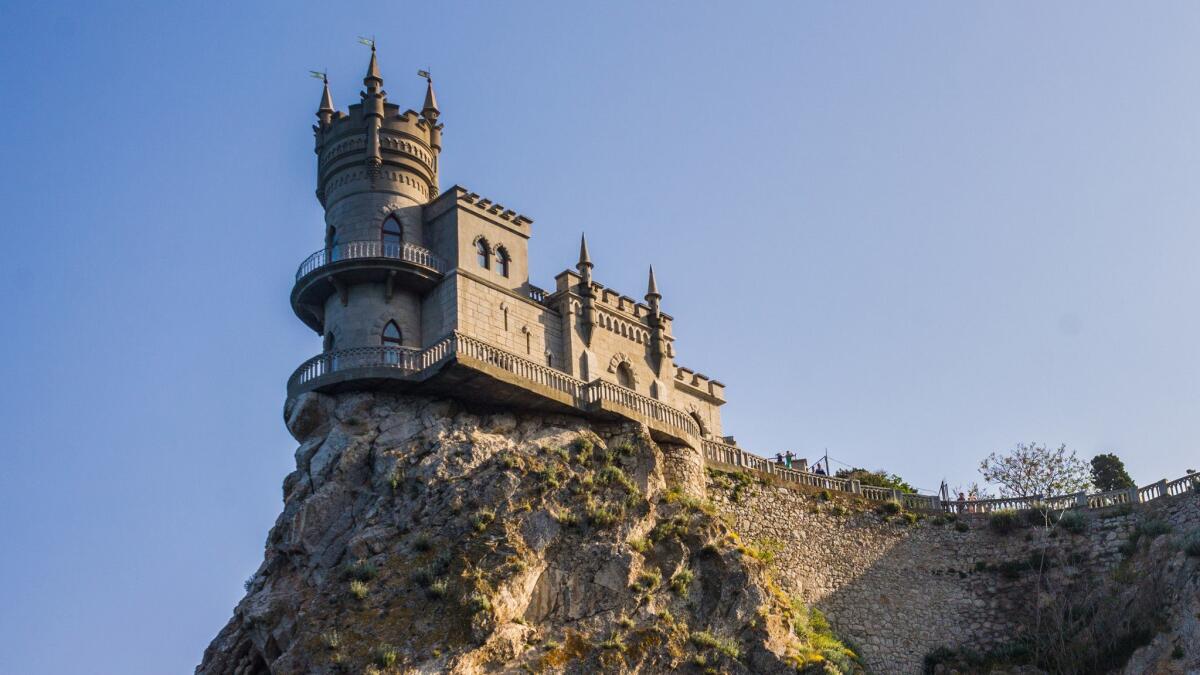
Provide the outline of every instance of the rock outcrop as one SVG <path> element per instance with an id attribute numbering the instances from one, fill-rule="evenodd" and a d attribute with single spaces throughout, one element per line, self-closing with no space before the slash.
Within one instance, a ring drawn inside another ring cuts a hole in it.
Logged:
<path id="1" fill-rule="evenodd" d="M 779 590 L 767 569 L 770 553 L 741 542 L 704 498 L 703 471 L 667 469 L 664 452 L 641 427 L 628 423 L 603 424 L 553 414 L 473 413 L 454 401 L 358 392 L 338 396 L 304 395 L 288 410 L 288 425 L 299 442 L 295 470 L 284 482 L 284 509 L 268 537 L 265 558 L 227 625 L 208 648 L 196 672 L 215 674 L 385 672 L 667 672 L 688 665 L 702 672 L 779 673 L 811 668 L 859 671 L 853 654 L 833 638 L 822 618 Z M 687 448 L 665 448 L 684 467 Z"/>

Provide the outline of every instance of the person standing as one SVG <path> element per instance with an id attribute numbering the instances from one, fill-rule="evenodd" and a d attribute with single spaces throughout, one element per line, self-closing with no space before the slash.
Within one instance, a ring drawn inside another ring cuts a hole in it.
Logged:
<path id="1" fill-rule="evenodd" d="M 792 466 L 792 462 L 795 455 L 790 451 L 785 452 L 785 467 L 791 470 Z"/>

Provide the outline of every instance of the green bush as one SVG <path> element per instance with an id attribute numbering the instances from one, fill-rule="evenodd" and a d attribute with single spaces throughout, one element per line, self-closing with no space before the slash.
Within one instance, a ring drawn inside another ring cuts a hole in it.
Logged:
<path id="1" fill-rule="evenodd" d="M 959 532 L 967 532 L 970 528 L 969 524 L 964 521 L 955 521 L 955 530 Z"/>
<path id="2" fill-rule="evenodd" d="M 432 549 L 432 540 L 426 533 L 420 533 L 413 539 L 412 546 L 413 550 L 417 552 L 426 552 Z"/>
<path id="3" fill-rule="evenodd" d="M 895 515 L 902 512 L 903 508 L 899 501 L 893 499 L 882 503 L 877 508 L 878 512 L 884 515 Z"/>
<path id="4" fill-rule="evenodd" d="M 670 581 L 671 588 L 676 594 L 681 596 L 685 595 L 689 586 L 693 579 L 693 574 L 691 570 L 684 568 L 674 574 Z"/>
<path id="5" fill-rule="evenodd" d="M 398 656 L 397 651 L 392 647 L 388 645 L 380 645 L 375 648 L 372 653 L 372 659 L 375 664 L 382 668 L 389 668 L 396 663 Z"/>
<path id="6" fill-rule="evenodd" d="M 363 560 L 359 560 L 354 563 L 348 564 L 344 568 L 343 573 L 346 578 L 364 582 L 373 580 L 377 576 L 378 572 L 376 566 L 369 562 Z"/>
<path id="7" fill-rule="evenodd" d="M 471 516 L 471 525 L 476 532 L 483 532 L 495 519 L 495 512 L 489 509 L 481 509 Z"/>
<path id="8" fill-rule="evenodd" d="M 648 592 L 657 588 L 662 583 L 662 576 L 660 570 L 651 568 L 640 573 L 631 587 L 633 590 L 641 592 Z"/>
<path id="9" fill-rule="evenodd" d="M 1025 521 L 1017 511 L 1008 509 L 995 511 L 989 514 L 988 522 L 991 529 L 998 534 L 1007 535 L 1025 526 Z"/>
<path id="10" fill-rule="evenodd" d="M 361 600 L 366 598 L 369 593 L 369 587 L 365 582 L 358 580 L 352 580 L 349 585 L 350 593 L 357 599 Z"/>
<path id="11" fill-rule="evenodd" d="M 1171 524 L 1159 519 L 1153 519 L 1139 523 L 1136 529 L 1136 533 L 1141 537 L 1145 537 L 1151 539 L 1162 535 L 1169 534 L 1172 530 Z"/>
<path id="12" fill-rule="evenodd" d="M 735 660 L 740 657 L 740 647 L 736 641 L 730 638 L 724 638 L 716 636 L 707 631 L 695 631 L 690 634 L 689 639 L 691 643 L 697 647 L 704 649 L 713 649 L 726 656 Z"/>
<path id="13" fill-rule="evenodd" d="M 441 578 L 431 581 L 426 589 L 427 596 L 434 599 L 445 597 L 448 591 L 448 580 L 444 578 Z"/>
<path id="14" fill-rule="evenodd" d="M 1057 526 L 1073 534 L 1081 534 L 1086 531 L 1088 524 L 1088 519 L 1081 511 L 1068 511 L 1062 515 L 1057 522 Z"/>

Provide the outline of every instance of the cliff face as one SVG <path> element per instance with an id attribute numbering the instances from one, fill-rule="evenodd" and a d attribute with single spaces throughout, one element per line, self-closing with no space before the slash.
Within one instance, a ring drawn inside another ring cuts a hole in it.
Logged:
<path id="1" fill-rule="evenodd" d="M 532 670 L 536 672 L 666 672 L 689 663 L 718 673 L 795 672 L 797 667 L 835 665 L 846 672 L 859 669 L 850 653 L 831 636 L 824 621 L 778 589 L 767 570 L 770 553 L 741 543 L 703 498 L 703 473 L 686 448 L 660 448 L 638 425 L 597 423 L 552 415 L 472 414 L 450 401 L 379 394 L 349 394 L 336 397 L 305 395 L 289 410 L 289 427 L 300 442 L 296 469 L 284 482 L 284 509 L 269 536 L 264 560 L 227 625 L 208 648 L 197 673 L 478 672 Z"/>

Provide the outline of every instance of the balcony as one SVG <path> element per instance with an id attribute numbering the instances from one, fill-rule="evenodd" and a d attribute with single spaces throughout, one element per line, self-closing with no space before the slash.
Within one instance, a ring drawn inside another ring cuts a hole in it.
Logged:
<path id="1" fill-rule="evenodd" d="M 598 417 L 631 419 L 645 423 L 657 438 L 694 445 L 701 432 L 691 416 L 664 403 L 603 380 L 585 382 L 568 374 L 503 350 L 477 338 L 456 332 L 423 350 L 383 346 L 355 348 L 324 353 L 305 361 L 288 380 L 287 391 L 289 400 L 309 391 L 333 392 L 357 389 L 409 390 L 419 383 L 422 391 L 459 397 L 472 397 L 492 403 L 514 404 L 523 395 L 525 404 L 532 401 L 560 411 L 581 411 Z"/>
<path id="2" fill-rule="evenodd" d="M 345 242 L 317 251 L 304 260 L 297 270 L 291 300 L 294 311 L 303 322 L 318 333 L 323 331 L 324 302 L 334 293 L 345 293 L 348 287 L 360 283 L 378 282 L 388 284 L 390 289 L 409 289 L 421 292 L 429 289 L 441 279 L 446 269 L 445 263 L 429 250 L 411 243 L 388 243 L 378 240 Z"/>

